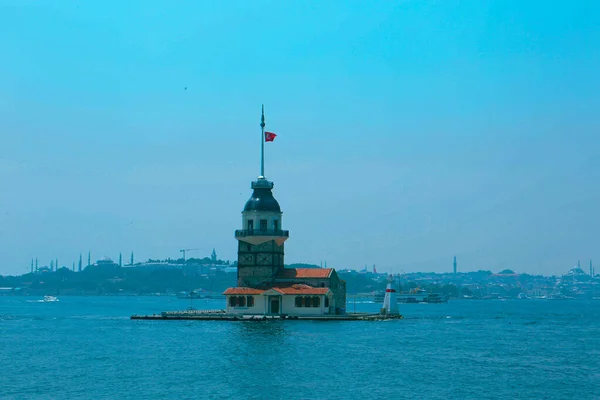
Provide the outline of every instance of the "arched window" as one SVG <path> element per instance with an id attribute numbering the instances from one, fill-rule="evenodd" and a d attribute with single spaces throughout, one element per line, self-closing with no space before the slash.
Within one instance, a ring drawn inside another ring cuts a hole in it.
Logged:
<path id="1" fill-rule="evenodd" d="M 302 296 L 296 296 L 295 299 L 295 307 L 299 308 L 303 307 L 303 300 Z"/>
<path id="2" fill-rule="evenodd" d="M 246 298 L 244 296 L 240 296 L 238 299 L 239 308 L 240 307 L 245 307 L 246 305 Z"/>
<path id="3" fill-rule="evenodd" d="M 326 296 L 324 301 L 324 305 L 327 309 L 329 306 L 329 298 L 330 297 Z"/>
<path id="4" fill-rule="evenodd" d="M 247 306 L 249 307 L 253 307 L 254 305 L 254 297 L 252 296 L 247 296 Z"/>
<path id="5" fill-rule="evenodd" d="M 320 298 L 317 296 L 313 296 L 312 299 L 312 306 L 315 307 L 320 307 Z"/>
<path id="6" fill-rule="evenodd" d="M 231 296 L 229 300 L 229 303 L 230 307 L 236 307 L 237 305 L 237 297 L 235 296 Z"/>
<path id="7" fill-rule="evenodd" d="M 311 297 L 309 296 L 305 296 L 304 299 L 304 303 L 305 307 L 310 307 L 312 306 Z"/>

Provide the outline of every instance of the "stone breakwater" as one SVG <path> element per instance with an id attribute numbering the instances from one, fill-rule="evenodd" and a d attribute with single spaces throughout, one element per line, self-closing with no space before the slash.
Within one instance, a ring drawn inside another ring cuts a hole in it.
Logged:
<path id="1" fill-rule="evenodd" d="M 343 315 L 324 315 L 312 316 L 308 315 L 302 316 L 272 315 L 251 315 L 229 314 L 222 310 L 183 310 L 181 311 L 167 311 L 159 314 L 145 315 L 132 315 L 131 320 L 210 320 L 233 321 L 251 321 L 284 320 L 341 321 L 363 321 L 386 320 L 402 319 L 402 315 L 389 315 L 362 313 L 351 313 Z"/>

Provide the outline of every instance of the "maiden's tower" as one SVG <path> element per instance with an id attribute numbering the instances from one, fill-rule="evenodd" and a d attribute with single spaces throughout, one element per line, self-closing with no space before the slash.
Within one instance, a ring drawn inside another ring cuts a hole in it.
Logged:
<path id="1" fill-rule="evenodd" d="M 272 142 L 277 134 L 265 131 L 264 106 L 261 117 L 261 158 L 260 175 L 251 184 L 252 193 L 242 212 L 242 228 L 234 232 L 238 243 L 238 260 L 237 287 L 228 288 L 224 293 L 227 299 L 227 313 L 247 315 L 320 315 L 345 314 L 346 292 L 345 282 L 340 280 L 335 270 L 331 268 L 284 268 L 284 245 L 289 236 L 289 231 L 283 229 L 281 206 L 273 195 L 274 183 L 265 178 L 264 167 L 264 152 L 265 142 Z"/>

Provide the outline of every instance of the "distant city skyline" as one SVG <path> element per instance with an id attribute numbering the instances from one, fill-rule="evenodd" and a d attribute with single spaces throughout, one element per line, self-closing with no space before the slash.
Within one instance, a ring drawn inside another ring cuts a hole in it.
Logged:
<path id="1" fill-rule="evenodd" d="M 136 259 L 180 256 L 179 249 L 198 248 L 197 254 L 210 254 L 215 247 L 221 259 L 236 260 L 235 229 L 240 229 L 240 211 L 251 194 L 250 183 L 260 173 L 260 105 L 265 104 L 267 130 L 277 133 L 277 139 L 266 146 L 265 176 L 273 182 L 290 238 L 286 245 L 286 263 L 325 261 L 337 269 L 376 264 L 379 272 L 451 272 L 455 254 L 459 271 L 508 269 L 535 274 L 563 274 L 578 262 L 599 259 L 600 147 L 598 109 L 600 105 L 598 3 L 561 2 L 471 1 L 458 4 L 418 2 L 306 2 L 150 3 L 145 1 L 88 3 L 3 1 L 0 23 L 6 37 L 0 44 L 3 61 L 0 71 L 0 274 L 25 274 L 36 257 L 41 266 L 53 260 L 70 267 L 90 250 L 95 258 L 136 252 Z"/>

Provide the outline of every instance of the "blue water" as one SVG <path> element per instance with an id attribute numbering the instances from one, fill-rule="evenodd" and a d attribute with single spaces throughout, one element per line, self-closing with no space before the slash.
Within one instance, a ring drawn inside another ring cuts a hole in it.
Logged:
<path id="1" fill-rule="evenodd" d="M 405 320 L 377 322 L 313 322 L 305 321 L 228 322 L 214 321 L 131 321 L 129 315 L 187 308 L 189 301 L 166 297 L 62 297 L 58 303 L 40 303 L 31 297 L 0 297 L 0 399 L 350 399 L 600 399 L 600 302 L 567 301 L 458 301 L 437 305 L 402 305 Z M 221 308 L 223 301 L 195 301 L 196 308 Z M 375 311 L 379 305 L 359 302 L 355 307 L 360 311 Z"/>

